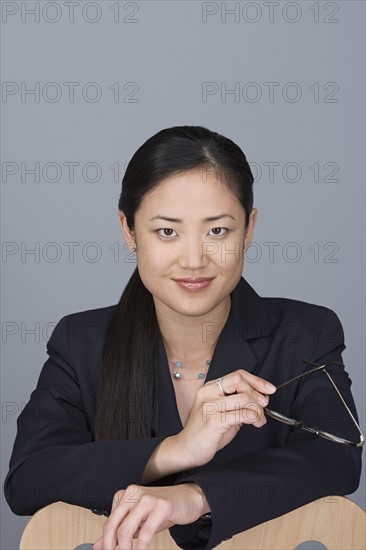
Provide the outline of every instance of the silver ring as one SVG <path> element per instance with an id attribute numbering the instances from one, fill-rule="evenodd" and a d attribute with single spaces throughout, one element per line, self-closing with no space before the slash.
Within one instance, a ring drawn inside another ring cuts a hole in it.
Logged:
<path id="1" fill-rule="evenodd" d="M 216 378 L 216 383 L 219 387 L 223 395 L 226 396 L 231 395 L 227 393 L 226 393 L 222 386 L 223 377 L 222 379 L 222 377 L 217 379 Z"/>

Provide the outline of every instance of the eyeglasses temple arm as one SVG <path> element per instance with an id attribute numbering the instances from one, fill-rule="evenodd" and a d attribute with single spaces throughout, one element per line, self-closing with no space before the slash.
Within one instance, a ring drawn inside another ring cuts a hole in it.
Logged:
<path id="1" fill-rule="evenodd" d="M 324 368 L 327 365 L 325 364 L 317 367 L 299 375 L 281 384 L 276 386 L 277 389 L 283 387 L 291 382 L 304 376 L 311 373 Z M 312 362 L 305 361 L 304 362 L 312 364 L 310 363 Z"/>
<path id="2" fill-rule="evenodd" d="M 330 376 L 325 369 L 325 367 L 331 364 L 336 364 L 342 366 L 345 364 L 338 362 L 332 362 L 332 363 L 321 365 L 317 367 L 299 375 L 289 380 L 284 383 L 275 387 L 278 389 L 284 386 L 293 381 L 313 372 L 317 371 L 322 369 L 323 371 L 328 377 L 335 389 L 345 407 L 358 430 L 360 434 L 360 444 L 364 443 L 365 439 L 364 435 L 360 427 L 354 417 L 352 413 L 342 397 L 337 387 Z M 302 361 L 307 364 L 318 364 L 307 360 Z"/>
<path id="3" fill-rule="evenodd" d="M 349 408 L 340 393 L 337 387 L 331 377 L 325 369 L 323 369 L 324 372 L 328 377 L 330 381 L 334 387 L 341 400 L 348 412 L 359 432 L 361 437 L 360 439 L 363 444 L 365 440 L 364 436 L 358 424 Z"/>

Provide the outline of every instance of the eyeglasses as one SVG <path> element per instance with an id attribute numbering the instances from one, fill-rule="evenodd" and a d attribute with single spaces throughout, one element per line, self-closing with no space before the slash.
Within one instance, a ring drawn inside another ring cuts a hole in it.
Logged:
<path id="1" fill-rule="evenodd" d="M 356 443 L 321 430 L 317 427 L 310 427 L 304 424 L 304 422 L 287 417 L 266 407 L 264 409 L 265 414 L 270 417 L 281 422 L 292 426 L 296 428 L 299 428 L 317 435 L 325 439 L 344 445 L 360 447 L 364 444 L 365 438 L 361 430 L 352 413 L 345 402 L 333 380 L 326 370 L 326 368 L 332 365 L 345 366 L 343 363 L 337 362 L 332 362 L 321 365 L 307 360 L 303 360 L 304 363 L 310 365 L 316 365 L 316 367 L 301 374 L 277 386 L 277 390 L 293 381 L 316 371 L 321 370 L 326 374 L 334 387 L 360 434 L 360 441 Z"/>

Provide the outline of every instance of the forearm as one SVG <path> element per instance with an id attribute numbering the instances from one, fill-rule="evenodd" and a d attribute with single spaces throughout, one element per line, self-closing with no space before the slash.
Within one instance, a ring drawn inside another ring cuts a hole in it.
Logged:
<path id="1" fill-rule="evenodd" d="M 36 450 L 36 446 L 42 444 L 25 431 L 15 450 L 4 486 L 6 500 L 14 513 L 20 515 L 32 515 L 39 509 L 57 500 L 91 509 L 109 510 L 115 493 L 130 484 L 138 484 L 143 468 L 157 445 L 161 442 L 163 438 L 151 438 L 144 440 L 120 440 L 89 442 L 74 444 L 52 445 Z M 51 494 L 47 488 L 57 486 L 57 491 Z M 86 490 L 94 486 L 94 491 Z M 24 441 L 28 434 L 29 442 Z"/>
<path id="2" fill-rule="evenodd" d="M 156 480 L 175 473 L 181 472 L 187 469 L 194 467 L 194 465 L 188 463 L 188 461 L 183 451 L 179 446 L 179 442 L 176 436 L 169 436 L 162 441 L 154 450 L 147 463 L 141 480 L 141 484 L 144 485 L 148 484 Z"/>

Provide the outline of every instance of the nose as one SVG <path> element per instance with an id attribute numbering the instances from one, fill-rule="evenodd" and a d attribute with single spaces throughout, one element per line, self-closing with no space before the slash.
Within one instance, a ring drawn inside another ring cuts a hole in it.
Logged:
<path id="1" fill-rule="evenodd" d="M 211 244 L 214 245 L 214 243 L 205 242 L 200 239 L 193 238 L 185 241 L 182 245 L 179 258 L 179 263 L 182 268 L 188 269 L 192 270 L 199 269 L 206 266 L 208 262 L 208 256 Z"/>

